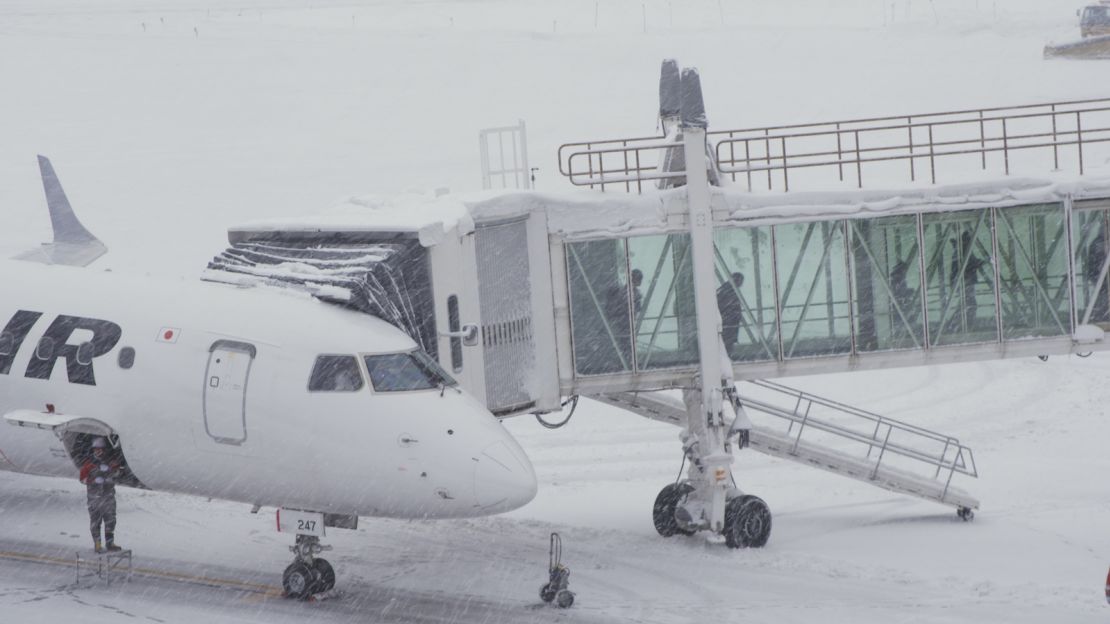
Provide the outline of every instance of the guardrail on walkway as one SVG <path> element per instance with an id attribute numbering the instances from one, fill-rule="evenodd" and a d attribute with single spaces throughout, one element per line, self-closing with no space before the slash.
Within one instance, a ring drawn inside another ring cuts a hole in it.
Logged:
<path id="1" fill-rule="evenodd" d="M 858 408 L 765 380 L 746 380 L 745 383 L 768 390 L 787 400 L 792 406 L 779 405 L 752 396 L 740 389 L 743 407 L 785 419 L 789 423 L 786 435 L 792 439 L 795 451 L 802 443 L 803 435 L 809 430 L 817 430 L 865 447 L 867 461 L 875 455 L 871 478 L 876 478 L 887 455 L 899 456 L 920 464 L 925 464 L 935 468 L 934 479 L 941 479 L 944 472 L 945 483 L 941 498 L 945 496 L 955 473 L 978 477 L 972 450 L 956 438 L 866 411 Z M 859 424 L 854 426 L 838 423 L 831 418 L 813 413 L 813 406 L 823 407 L 835 414 L 847 417 L 847 422 Z"/>
<path id="2" fill-rule="evenodd" d="M 707 134 L 720 173 L 747 184 L 748 191 L 758 188 L 791 190 L 791 173 L 817 169 L 834 169 L 839 182 L 854 182 L 863 188 L 866 168 L 881 162 L 904 162 L 911 183 L 927 173 L 930 183 L 937 183 L 938 161 L 979 155 L 979 167 L 985 171 L 993 165 L 1009 176 L 1016 153 L 1034 152 L 1044 155 L 1045 171 L 1051 155 L 1051 170 L 1074 167 L 1081 176 L 1086 171 L 1085 150 L 1094 144 L 1110 142 L 1110 98 L 846 120 L 828 122 L 713 131 Z M 677 145 L 665 136 L 564 143 L 558 150 L 560 172 L 575 185 L 605 190 L 615 184 L 630 192 L 642 193 L 644 182 L 683 177 L 683 171 L 663 171 L 663 152 Z"/>

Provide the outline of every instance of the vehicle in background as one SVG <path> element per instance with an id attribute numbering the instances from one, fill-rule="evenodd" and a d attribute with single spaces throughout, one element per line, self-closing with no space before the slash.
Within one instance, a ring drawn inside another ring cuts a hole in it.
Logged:
<path id="1" fill-rule="evenodd" d="M 1081 10 L 1080 15 L 1080 22 L 1081 36 L 1085 38 L 1093 36 L 1110 35 L 1110 2 L 1103 0 L 1099 4 L 1088 6 Z"/>

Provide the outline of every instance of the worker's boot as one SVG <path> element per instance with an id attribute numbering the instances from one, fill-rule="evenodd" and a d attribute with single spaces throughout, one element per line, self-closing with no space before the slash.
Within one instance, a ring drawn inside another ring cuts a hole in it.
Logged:
<path id="1" fill-rule="evenodd" d="M 114 537 L 107 537 L 106 550 L 110 552 L 115 552 L 120 551 L 123 549 L 114 543 Z"/>
<path id="2" fill-rule="evenodd" d="M 94 550 L 96 553 L 100 553 L 104 552 L 100 539 L 98 539 L 94 538 Z"/>

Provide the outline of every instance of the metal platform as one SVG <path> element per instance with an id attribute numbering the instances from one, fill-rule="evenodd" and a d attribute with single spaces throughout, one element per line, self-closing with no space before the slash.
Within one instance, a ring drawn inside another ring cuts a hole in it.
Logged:
<path id="1" fill-rule="evenodd" d="M 132 551 L 128 549 L 116 551 L 109 551 L 98 553 L 92 553 L 77 551 L 75 559 L 75 585 L 80 585 L 83 580 L 97 579 L 110 585 L 115 581 L 130 582 L 133 572 Z"/>
<path id="2" fill-rule="evenodd" d="M 754 451 L 817 468 L 891 491 L 951 506 L 959 510 L 979 509 L 979 501 L 961 488 L 951 485 L 956 474 L 975 479 L 978 475 L 971 449 L 955 438 L 765 380 L 739 384 L 741 402 L 755 425 L 750 432 L 749 447 Z M 684 427 L 688 416 L 681 400 L 657 393 L 620 393 L 590 397 L 651 419 Z"/>

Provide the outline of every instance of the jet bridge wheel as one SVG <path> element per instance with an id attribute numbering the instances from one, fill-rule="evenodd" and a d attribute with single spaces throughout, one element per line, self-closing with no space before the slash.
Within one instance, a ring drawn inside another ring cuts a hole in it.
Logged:
<path id="1" fill-rule="evenodd" d="M 678 504 L 685 498 L 689 491 L 688 485 L 679 483 L 672 483 L 664 487 L 657 496 L 653 509 L 653 519 L 656 530 L 662 537 L 669 537 L 677 534 L 684 535 L 691 535 L 695 533 L 679 526 L 675 516 Z"/>
<path id="2" fill-rule="evenodd" d="M 727 546 L 731 548 L 754 548 L 763 547 L 768 541 L 772 526 L 772 516 L 769 508 L 763 500 L 750 494 L 728 500 L 725 513 L 725 527 L 724 534 Z"/>

